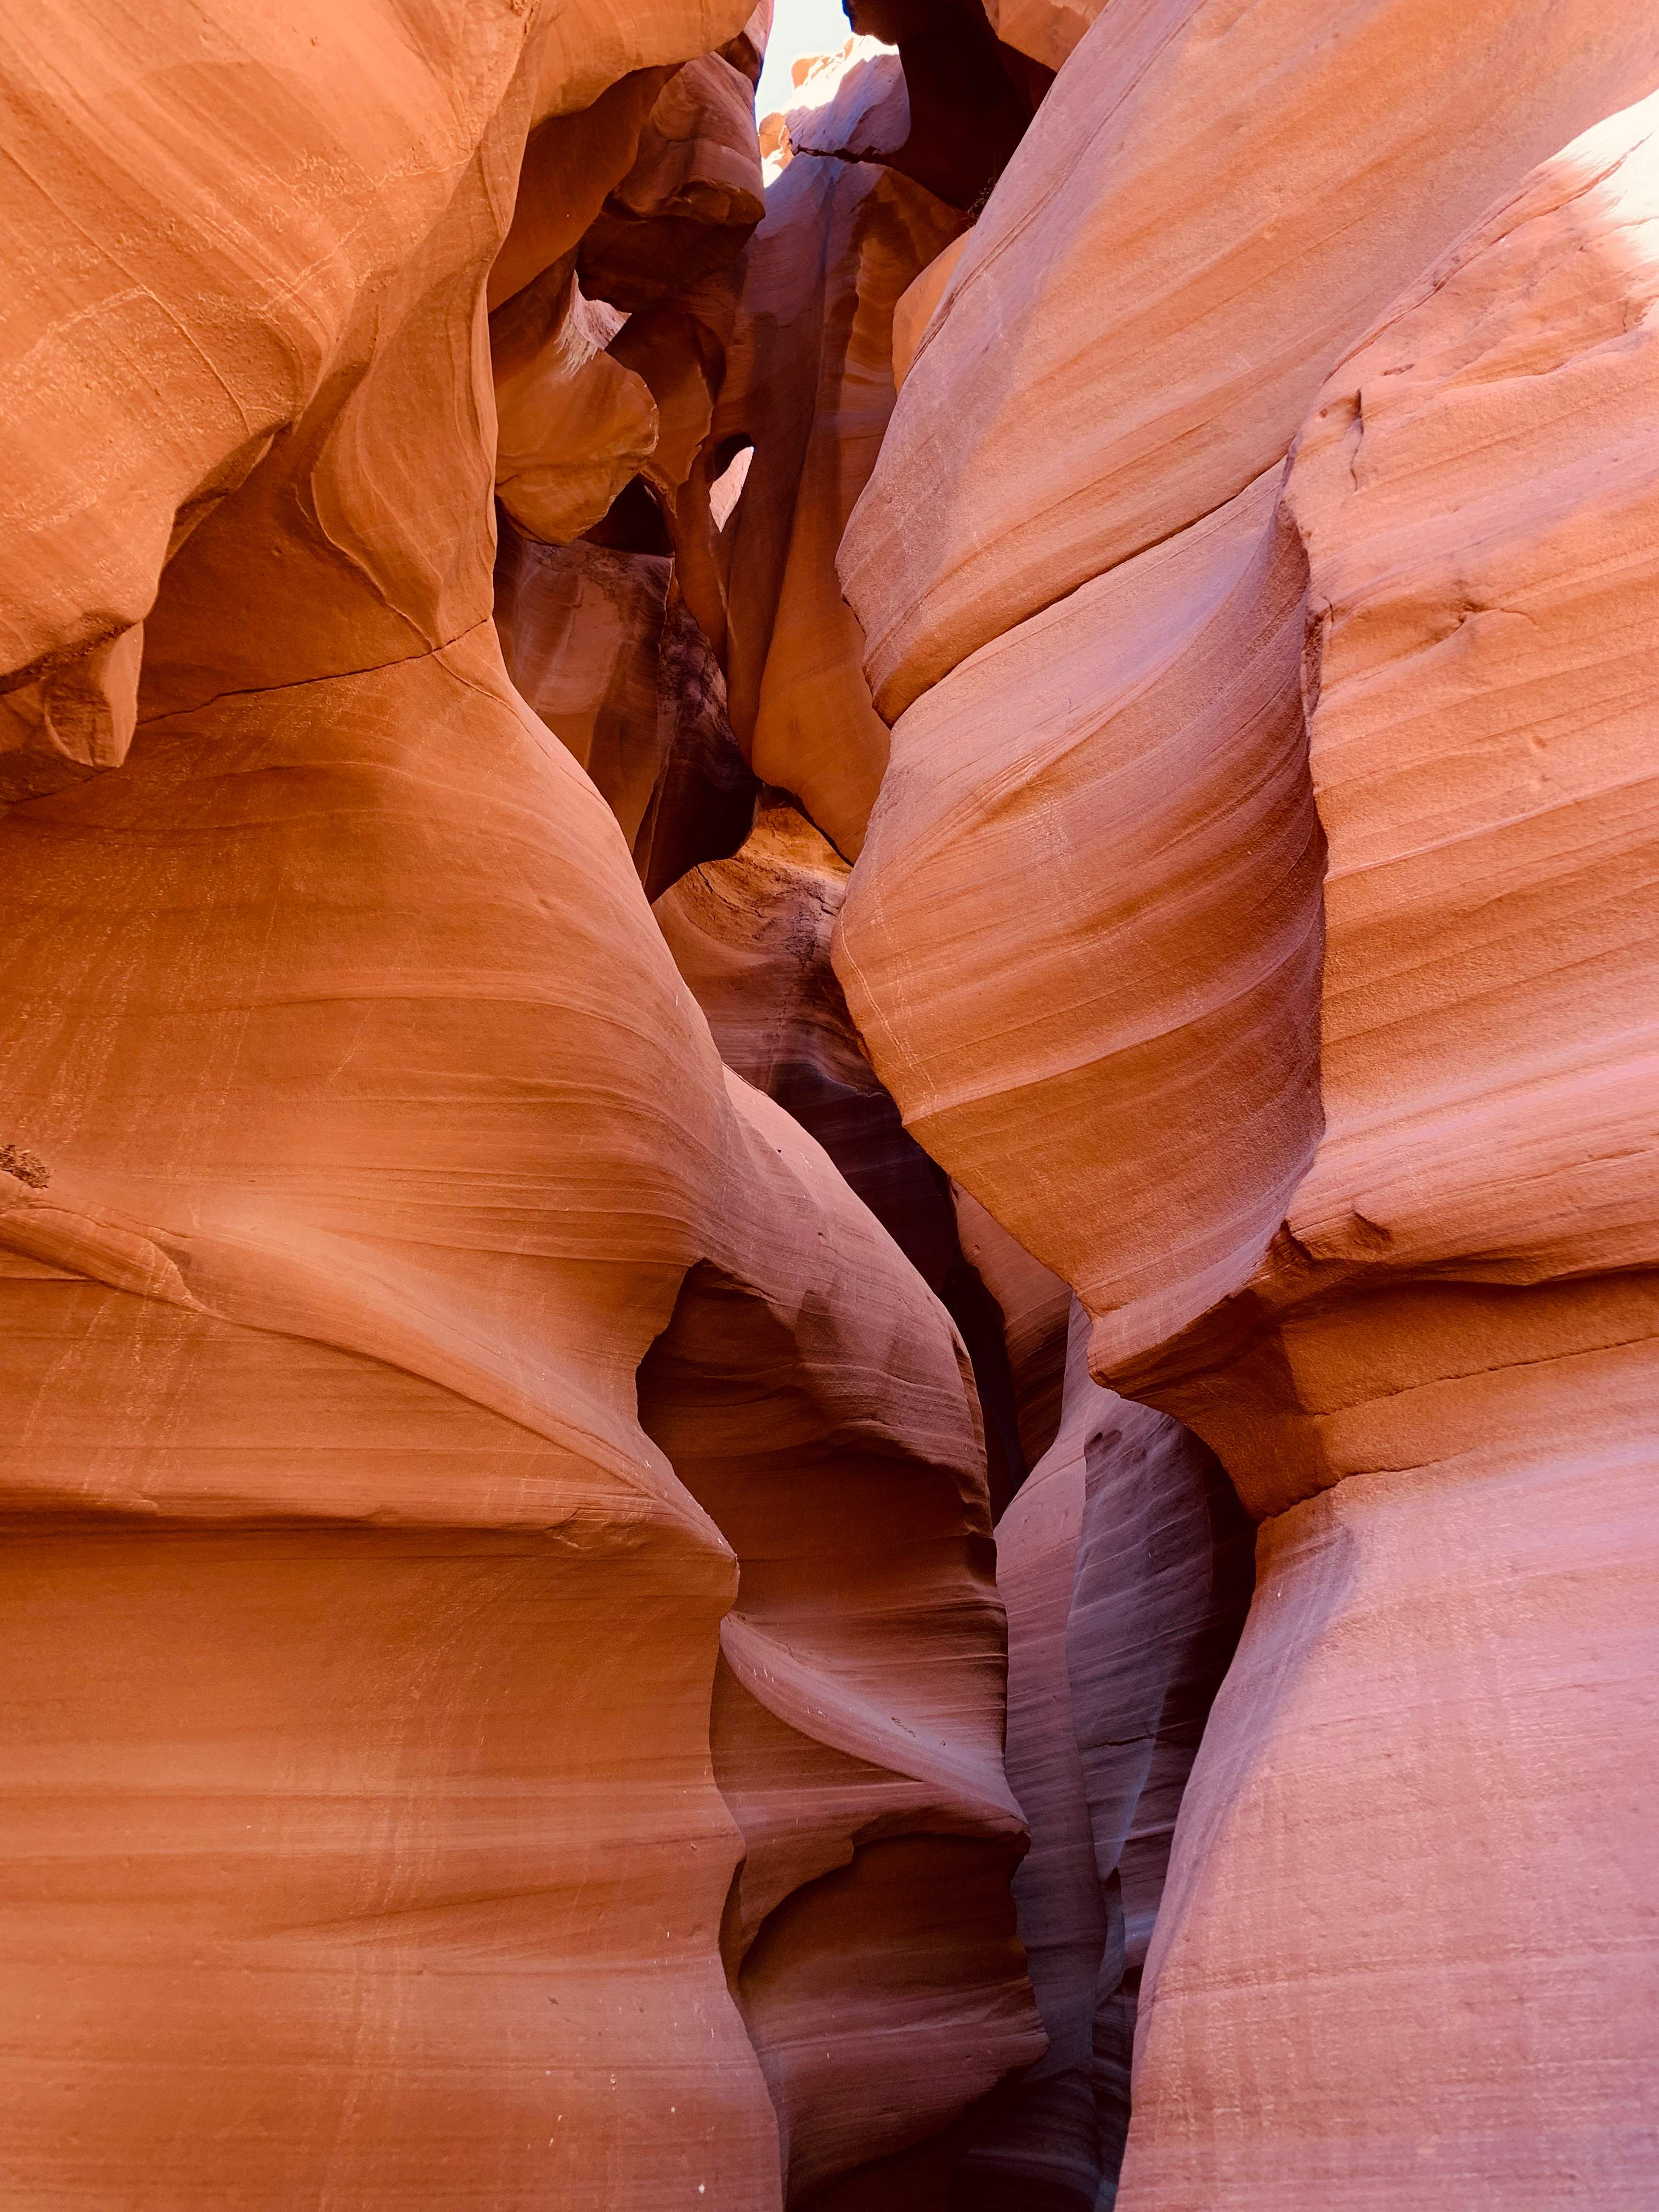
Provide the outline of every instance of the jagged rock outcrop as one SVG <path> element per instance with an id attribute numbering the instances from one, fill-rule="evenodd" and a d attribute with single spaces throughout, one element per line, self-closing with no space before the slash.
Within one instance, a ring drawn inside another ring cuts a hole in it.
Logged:
<path id="1" fill-rule="evenodd" d="M 1134 53 L 1103 17 L 1069 64 L 975 232 L 905 387 L 842 560 L 878 700 L 902 711 L 836 956 L 855 1019 L 913 1133 L 1089 1308 L 1095 1376 L 1182 1420 L 1215 1450 L 1261 1529 L 1258 1595 L 1194 1765 L 1148 1966 L 1121 2204 L 1140 2212 L 1208 2205 L 1499 2204 L 1643 2201 L 1650 1936 L 1629 1850 L 1652 1816 L 1638 1771 L 1651 1553 L 1631 1487 L 1654 1457 L 1647 1389 L 1654 1134 L 1644 1044 L 1653 994 L 1639 746 L 1653 710 L 1632 647 L 1656 611 L 1651 119 L 1632 109 L 1526 173 L 1529 162 L 1659 76 L 1653 26 L 1589 5 L 1546 19 L 1481 9 L 1437 25 L 1432 73 L 1404 38 L 1417 12 L 1382 8 L 1305 54 L 1282 13 L 1248 18 L 1276 100 L 1307 70 L 1369 69 L 1362 113 L 1307 99 L 1305 137 L 1284 138 L 1233 38 L 1209 46 L 1201 8 L 1090 137 Z M 1157 187 L 1206 84 L 1263 137 L 1172 225 Z M 1506 92 L 1443 142 L 1426 130 L 1462 70 Z M 1124 284 L 1082 287 L 1071 252 L 1111 236 Z M 1017 315 L 1025 337 L 1018 371 L 985 337 Z M 950 945 L 993 942 L 969 994 Z"/>
<path id="2" fill-rule="evenodd" d="M 0 556 L 8 811 L 0 823 L 0 1474 L 7 1496 L 8 2039 L 0 2160 L 20 2200 L 157 2206 L 714 2203 L 757 2212 L 928 2135 L 1039 2045 L 1006 1894 L 1022 1826 L 1000 1774 L 1002 1644 L 977 1411 L 949 1318 L 809 1137 L 727 1073 L 658 932 L 613 807 L 509 683 L 492 617 L 494 440 L 485 283 L 511 218 L 518 278 L 497 319 L 552 271 L 553 343 L 573 307 L 557 209 L 533 218 L 514 178 L 536 126 L 739 36 L 737 8 L 409 12 L 370 0 L 283 17 L 223 0 L 210 15 L 81 8 L 8 30 L 9 302 L 0 433 L 20 522 Z M 571 137 L 627 172 L 655 88 Z M 562 174 L 544 130 L 538 190 Z"/>

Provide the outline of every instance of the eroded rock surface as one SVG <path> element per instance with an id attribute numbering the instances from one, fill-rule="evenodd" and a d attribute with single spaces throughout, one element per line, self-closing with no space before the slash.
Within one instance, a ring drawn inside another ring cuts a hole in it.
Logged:
<path id="1" fill-rule="evenodd" d="M 523 354 L 542 388 L 498 419 L 512 451 L 556 471 L 597 421 L 565 388 L 611 355 L 548 363 L 580 306 L 556 217 L 514 191 L 527 133 L 600 97 L 612 76 L 668 70 L 740 34 L 738 11 L 687 6 L 629 20 L 484 5 L 453 21 L 364 3 L 342 13 L 73 14 L 8 33 L 15 110 L 6 478 L 23 516 L 3 567 L 9 812 L 0 821 L 2 1461 L 6 1496 L 7 1990 L 3 2163 L 15 2192 L 66 2203 L 615 2206 L 711 2201 L 759 2211 L 930 2134 L 1039 2045 L 1006 1888 L 1024 1827 L 1001 1774 L 1002 1650 L 978 1408 L 950 1318 L 809 1136 L 726 1072 L 646 903 L 684 714 L 650 777 L 628 755 L 643 608 L 663 611 L 654 690 L 710 696 L 659 573 L 516 534 L 514 659 L 550 720 L 585 696 L 586 723 L 561 744 L 507 679 L 493 617 L 492 486 L 501 461 L 485 349 L 486 280 L 511 218 L 518 260 L 501 320 L 545 283 L 550 321 Z M 592 693 L 549 627 L 611 588 L 616 651 Z M 643 100 L 575 140 L 629 171 Z M 554 536 L 556 518 L 518 461 L 502 496 Z M 792 2023 L 843 2018 L 823 2060 Z M 535 190 L 562 178 L 544 130 Z"/>
<path id="2" fill-rule="evenodd" d="M 1063 260 L 1008 254 L 993 198 L 911 374 L 843 561 L 855 604 L 878 577 L 896 623 L 871 646 L 877 696 L 909 703 L 845 908 L 836 964 L 876 1064 L 921 1142 L 1088 1307 L 1095 1376 L 1180 1419 L 1215 1451 L 1261 1528 L 1260 1589 L 1194 1765 L 1147 1968 L 1121 2203 L 1140 2212 L 1213 2204 L 1554 2204 L 1570 2185 L 1634 2207 L 1646 2192 L 1645 2092 L 1613 2111 L 1605 2087 L 1650 2069 L 1651 1899 L 1629 1855 L 1652 1816 L 1639 1770 L 1654 1555 L 1631 1488 L 1651 1462 L 1652 1091 L 1644 1056 L 1653 992 L 1645 799 L 1653 702 L 1634 645 L 1654 619 L 1651 115 L 1640 106 L 1596 126 L 1528 175 L 1520 154 L 1653 82 L 1651 32 L 1625 15 L 1599 40 L 1584 9 L 1578 61 L 1495 106 L 1491 133 L 1459 139 L 1455 161 L 1487 212 L 1415 235 L 1421 266 L 1367 336 L 1304 319 L 1297 366 L 1259 333 L 1272 287 L 1215 302 L 1249 402 L 1181 437 L 1118 398 L 1113 347 L 1070 353 L 1090 424 L 1049 449 L 1115 453 L 1075 535 L 1035 447 L 946 459 L 995 375 L 1004 423 L 1047 392 L 1042 315 L 1074 330 L 1080 301 Z M 1067 127 L 1064 72 L 1003 187 L 1050 179 L 1024 222 L 1088 226 L 1042 143 Z M 981 340 L 993 291 L 1017 281 L 1036 289 L 1021 373 Z M 1368 171 L 1364 205 L 1395 250 L 1397 177 Z M 1255 450 L 1239 443 L 1261 394 L 1303 392 L 1295 423 L 1261 408 Z M 1175 249 L 1169 231 L 1133 246 L 1152 283 Z M 972 975 L 945 948 L 991 939 L 1000 959 Z M 1249 191 L 1205 203 L 1245 240 Z M 1105 18 L 1070 65 L 1107 64 Z"/>
<path id="3" fill-rule="evenodd" d="M 1210 514 L 1281 457 L 1333 361 L 1502 191 L 1580 130 L 1649 87 L 1656 62 L 1653 20 L 1615 0 L 1536 11 L 1492 0 L 1449 11 L 1437 0 L 1361 0 L 1310 21 L 1298 0 L 1237 11 L 1230 0 L 1190 0 L 1097 17 L 1018 149 L 957 276 L 950 324 L 913 367 L 872 483 L 847 535 L 841 574 L 870 643 L 868 670 L 877 705 L 890 720 L 977 648 L 1104 570 Z"/>
<path id="4" fill-rule="evenodd" d="M 798 64 L 787 112 L 754 122 L 770 10 L 727 0 L 112 9 L 87 0 L 2 32 L 0 447 L 0 1480 L 7 1505 L 0 2166 L 29 2206 L 911 2212 L 1646 2211 L 1653 2166 L 1654 1282 L 1653 647 L 1659 617 L 1659 27 L 1615 0 L 1346 0 L 1343 5 L 855 0 L 844 50 Z"/>

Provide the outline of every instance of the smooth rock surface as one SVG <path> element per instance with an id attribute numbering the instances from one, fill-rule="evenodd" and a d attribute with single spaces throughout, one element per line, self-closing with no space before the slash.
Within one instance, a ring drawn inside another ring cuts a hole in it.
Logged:
<path id="1" fill-rule="evenodd" d="M 1060 1433 L 998 1525 L 998 1578 L 1010 1620 L 1008 1778 L 1032 1826 L 1032 1850 L 1014 1880 L 1019 1927 L 1050 2048 L 1039 2063 L 989 2100 L 975 2121 L 954 2199 L 968 2212 L 1063 2212 L 1111 2206 L 1130 2113 L 1130 2067 L 1141 1973 L 1162 1895 L 1176 1818 L 1212 1698 L 1233 1653 L 1253 1587 L 1253 1528 L 1214 1456 L 1171 1419 L 1102 1389 L 1087 1373 L 1087 1316 L 1073 1304 Z"/>
<path id="2" fill-rule="evenodd" d="M 1448 11 L 1437 0 L 1351 0 L 1310 20 L 1298 0 L 1238 9 L 1232 0 L 1150 0 L 1103 13 L 1066 64 L 980 219 L 956 278 L 949 326 L 913 366 L 878 469 L 848 532 L 839 565 L 851 605 L 866 629 L 872 696 L 889 721 L 977 648 L 1091 578 L 1218 510 L 1282 455 L 1331 364 L 1495 198 L 1581 129 L 1659 82 L 1659 22 L 1621 0 L 1584 0 L 1536 12 L 1489 0 Z"/>
<path id="3" fill-rule="evenodd" d="M 1597 126 L 1515 185 L 1416 278 L 1312 398 L 1287 467 L 984 646 L 909 708 L 844 910 L 838 965 L 874 1059 L 917 1134 L 1030 1249 L 1080 1287 L 1095 1375 L 1181 1419 L 1216 1451 L 1262 1529 L 1261 1591 L 1193 1770 L 1147 1969 L 1121 2200 L 1126 2212 L 1435 2203 L 1457 2208 L 1644 2202 L 1651 2168 L 1653 1899 L 1645 1869 L 1655 1547 L 1634 1498 L 1653 1455 L 1652 959 L 1651 697 L 1645 653 L 1656 601 L 1653 118 L 1641 106 Z M 1000 957 L 969 993 L 947 946 L 990 939 Z M 1562 98 L 1588 99 L 1609 47 L 1591 40 Z M 976 528 L 997 545 L 995 477 L 977 480 Z M 1206 467 L 1231 427 L 1185 449 Z"/>
<path id="4" fill-rule="evenodd" d="M 796 796 L 812 821 L 848 859 L 856 854 L 887 758 L 888 731 L 872 705 L 862 669 L 864 634 L 842 598 L 835 556 L 848 516 L 874 464 L 893 402 L 892 313 L 900 295 L 962 225 L 959 214 L 910 179 L 875 161 L 816 155 L 796 159 L 769 192 L 767 217 L 748 251 L 737 328 L 716 416 L 717 435 L 752 441 L 756 455 L 732 529 L 729 592 L 733 605 L 729 671 L 733 726 L 758 776 Z"/>
<path id="5" fill-rule="evenodd" d="M 365 4 L 328 17 L 76 12 L 8 35 L 21 119 L 0 443 L 32 526 L 9 539 L 3 575 L 9 744 L 46 764 L 0 822 L 0 1475 L 14 1531 L 7 1548 L 3 2166 L 18 2199 L 88 2206 L 628 2207 L 695 2200 L 776 2212 L 783 2191 L 925 2137 L 1036 2045 L 1006 1883 L 1023 1837 L 1000 1772 L 1002 1642 L 977 1410 L 949 1317 L 808 1136 L 730 1078 L 660 937 L 612 808 L 508 682 L 492 619 L 493 418 L 484 307 L 536 119 L 736 33 L 730 10 L 650 9 L 625 25 L 480 5 L 459 23 Z M 726 1391 L 755 1407 L 753 1484 L 718 1453 L 705 1500 L 696 1420 Z M 863 2014 L 825 2065 L 791 2057 L 800 2007 Z M 700 1353 L 706 1285 L 767 1322 Z M 756 1943 L 754 1972 L 724 1948 L 739 1862 Z M 763 1692 L 731 1731 L 710 1707 L 744 1667 Z M 765 1853 L 753 1809 L 812 1846 Z"/>

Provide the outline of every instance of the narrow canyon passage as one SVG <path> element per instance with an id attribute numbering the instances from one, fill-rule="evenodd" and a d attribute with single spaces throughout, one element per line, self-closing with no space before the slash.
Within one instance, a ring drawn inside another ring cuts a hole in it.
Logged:
<path id="1" fill-rule="evenodd" d="M 1601 0 L 853 0 L 816 52 L 745 0 L 73 0 L 0 25 L 0 2206 L 155 2212 L 1649 2212 L 1659 2165 L 1656 1462 L 1659 1108 L 1659 14 Z"/>

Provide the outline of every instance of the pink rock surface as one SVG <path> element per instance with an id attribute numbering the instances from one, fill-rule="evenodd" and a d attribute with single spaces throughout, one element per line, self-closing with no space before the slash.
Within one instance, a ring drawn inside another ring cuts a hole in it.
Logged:
<path id="1" fill-rule="evenodd" d="M 1102 9 L 1105 0 L 987 0 L 987 16 L 1000 40 L 1054 70 L 1059 70 Z"/>
<path id="2" fill-rule="evenodd" d="M 895 386 L 901 388 L 925 334 L 941 302 L 950 281 L 961 260 L 971 233 L 964 231 L 922 270 L 902 294 L 894 311 L 892 355 Z"/>
<path id="3" fill-rule="evenodd" d="M 1244 1279 L 1277 1227 L 1319 1133 L 1316 1079 L 1321 838 L 1306 770 L 1298 677 L 1304 632 L 1303 557 L 1296 535 L 1276 517 L 1277 469 L 1205 522 L 1106 575 L 985 648 L 926 696 L 894 726 L 894 757 L 843 914 L 836 959 L 855 1019 L 917 1139 L 1027 1248 L 1076 1288 L 1098 1323 L 1133 1346 L 1160 1340 Z M 993 965 L 962 961 L 958 948 L 994 929 L 1005 952 Z M 1090 1163 L 1060 1198 L 1048 1162 L 1070 1156 Z"/>
<path id="4" fill-rule="evenodd" d="M 1217 509 L 1281 456 L 1332 362 L 1498 195 L 1583 127 L 1659 82 L 1659 27 L 1649 13 L 1609 0 L 1533 12 L 1492 0 L 1449 11 L 1437 0 L 1361 0 L 1311 19 L 1297 0 L 1238 11 L 1230 0 L 1151 0 L 1102 14 L 1067 63 L 981 218 L 956 279 L 948 320 L 912 368 L 878 469 L 842 546 L 841 574 L 869 641 L 867 669 L 878 708 L 890 720 L 972 652 L 1081 584 Z"/>
<path id="5" fill-rule="evenodd" d="M 655 903 L 656 918 L 683 977 L 698 999 L 726 1064 L 781 1106 L 817 1139 L 956 1320 L 972 1361 L 986 1425 L 992 1506 L 999 1511 L 1037 1450 L 1029 1449 L 1025 1434 L 1042 1415 L 1024 1403 L 1043 1388 L 1039 1376 L 1018 1382 L 1009 1373 L 1011 1352 L 1035 1367 L 1042 1352 L 1030 1342 L 1048 1316 L 1026 1317 L 1024 1335 L 1006 1323 L 1016 1269 L 1000 1249 L 991 1273 L 981 1264 L 992 1237 L 981 1234 L 974 1252 L 966 1252 L 945 1178 L 902 1126 L 896 1107 L 866 1060 L 830 962 L 830 939 L 848 878 L 847 864 L 793 807 L 774 796 L 759 811 L 750 836 L 734 857 L 689 872 Z M 1046 1288 L 1054 1279 L 1026 1259 L 1020 1287 L 1028 1294 L 1033 1273 Z"/>
<path id="6" fill-rule="evenodd" d="M 1169 1417 L 1119 1398 L 1089 1377 L 1087 1316 L 1073 1305 L 1060 1431 L 998 1525 L 998 1577 L 1009 1619 L 1009 1779 L 1031 1825 L 1032 1848 L 1014 1881 L 1020 1928 L 1050 2049 L 1038 2064 L 990 2100 L 975 2125 L 960 2185 L 976 2212 L 1014 2212 L 1029 2204 L 1087 2212 L 1111 2203 L 1130 2111 L 1130 2064 L 1141 1974 L 1163 1891 L 1175 1820 L 1213 1695 L 1231 1656 L 1253 1585 L 1252 1528 L 1215 1457 Z"/>
<path id="7" fill-rule="evenodd" d="M 1262 1529 L 1259 1596 L 1194 1769 L 1148 1968 L 1121 2204 L 1131 2212 L 1336 2204 L 1639 2204 L 1650 2191 L 1653 1916 L 1640 1839 L 1650 1824 L 1653 1540 L 1635 1499 L 1652 1454 L 1652 1006 L 1650 687 L 1641 672 L 1655 609 L 1652 116 L 1641 106 L 1594 129 L 1516 185 L 1413 283 L 1316 392 L 1291 457 L 1223 507 L 986 644 L 910 707 L 845 909 L 838 965 L 876 1062 L 924 1143 L 1091 1308 L 1094 1372 L 1186 1421 L 1216 1450 Z M 968 1002 L 945 946 L 990 939 L 1000 955 Z M 1566 110 L 1596 85 L 1601 45 L 1563 83 Z M 1001 560 L 993 477 L 973 512 Z M 1191 442 L 1191 467 L 1207 466 L 1231 430 Z M 969 291 L 960 279 L 933 362 Z"/>
<path id="8" fill-rule="evenodd" d="M 1232 1316 L 1233 1372 L 1186 1387 L 1238 1410 L 1210 1426 L 1267 1522 L 1260 1607 L 1200 1765 L 1156 1975 L 1126 2201 L 1159 2206 L 1218 2190 L 1240 2204 L 1284 2202 L 1270 2141 L 1281 2129 L 1300 2142 L 1306 2202 L 1337 2186 L 1399 2192 L 1426 2171 L 1440 2202 L 1474 2206 L 1644 2203 L 1651 2185 L 1653 1917 L 1638 1838 L 1650 1824 L 1655 1549 L 1640 1488 L 1653 1460 L 1653 1086 L 1643 1075 L 1655 991 L 1650 933 L 1632 924 L 1655 874 L 1645 641 L 1659 604 L 1659 444 L 1653 434 L 1659 171 L 1652 101 L 1587 134 L 1492 213 L 1331 379 L 1297 448 L 1287 501 L 1309 546 L 1316 644 L 1309 732 L 1315 789 L 1331 841 L 1322 1066 L 1328 1131 L 1291 1209 L 1288 1246 Z M 1268 1832 L 1309 1838 L 1294 1887 L 1305 1990 L 1294 2030 L 1312 2063 L 1233 2127 L 1176 2112 L 1195 2055 L 1229 2110 L 1260 2035 L 1248 1991 L 1270 1939 L 1240 1906 L 1239 1859 L 1272 1864 Z M 1212 1942 L 1215 1882 L 1235 1936 Z M 1386 2107 L 1358 2088 L 1387 2069 Z"/>
<path id="9" fill-rule="evenodd" d="M 980 1276 L 1000 1311 L 1024 1460 L 1033 1470 L 1054 1443 L 1060 1419 L 1073 1298 L 1069 1286 L 1024 1249 L 986 1209 L 959 1185 L 952 1188 L 958 1233 L 964 1257 Z"/>
<path id="10" fill-rule="evenodd" d="M 857 853 L 887 757 L 887 729 L 872 707 L 862 671 L 864 635 L 842 599 L 834 563 L 843 526 L 874 463 L 893 402 L 891 319 L 896 299 L 961 226 L 961 216 L 914 181 L 877 162 L 816 155 L 796 161 L 769 191 L 767 217 L 748 252 L 738 323 L 715 424 L 720 437 L 751 441 L 757 454 L 731 527 L 730 592 L 733 605 L 729 668 L 733 726 L 759 777 L 794 794 L 816 825 L 849 858 Z"/>
<path id="11" fill-rule="evenodd" d="M 752 108 L 770 15 L 714 0 L 129 9 L 86 0 L 0 31 L 0 1491 L 3 1495 L 0 2170 L 27 2207 L 785 2212 L 1638 2212 L 1653 2197 L 1656 1288 L 1654 645 L 1659 576 L 1659 27 L 1614 0 L 1341 0 L 1333 13 L 1215 0 L 853 0 L 853 37 L 761 140 Z"/>
<path id="12" fill-rule="evenodd" d="M 925 2136 L 1037 2045 L 1006 1886 L 1022 1827 L 1000 1774 L 1002 1649 L 978 1415 L 947 1316 L 807 1136 L 729 1077 L 660 937 L 611 807 L 507 680 L 491 617 L 493 429 L 483 308 L 527 130 L 622 71 L 683 60 L 739 30 L 730 9 L 647 10 L 622 25 L 486 5 L 459 24 L 365 4 L 342 15 L 76 14 L 9 33 L 25 164 L 10 170 L 6 477 L 32 514 L 2 573 L 12 805 L 1 822 L 0 1474 L 14 1532 L 7 1548 L 3 2166 L 19 2198 L 91 2206 L 612 2207 L 703 2201 L 754 2209 Z M 845 2014 L 827 2060 L 790 2023 Z"/>

